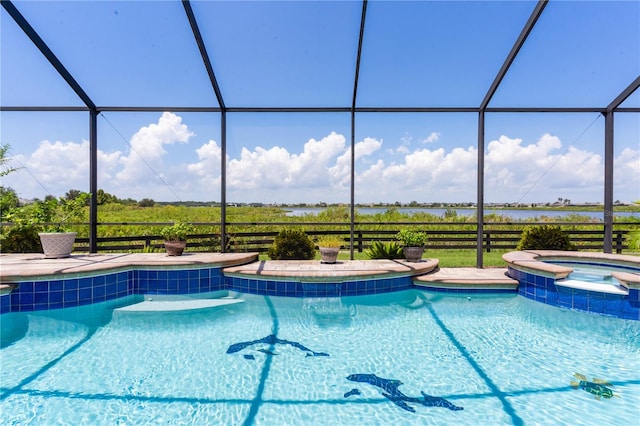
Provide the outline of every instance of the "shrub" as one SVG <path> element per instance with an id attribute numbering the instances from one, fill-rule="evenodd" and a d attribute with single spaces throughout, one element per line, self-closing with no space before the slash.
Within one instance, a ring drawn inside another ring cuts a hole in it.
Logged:
<path id="1" fill-rule="evenodd" d="M 629 249 L 635 251 L 640 251 L 640 231 L 633 231 L 628 234 L 626 238 L 628 243 Z"/>
<path id="2" fill-rule="evenodd" d="M 400 259 L 404 258 L 403 248 L 395 242 L 384 243 L 380 241 L 373 241 L 370 248 L 365 251 L 365 254 L 371 259 Z"/>
<path id="3" fill-rule="evenodd" d="M 185 223 L 181 222 L 175 222 L 174 225 L 163 227 L 160 233 L 165 241 L 186 241 L 188 234 L 193 232 L 193 228 L 189 225 Z"/>
<path id="4" fill-rule="evenodd" d="M 396 239 L 401 242 L 404 247 L 424 247 L 428 239 L 427 233 L 423 232 L 405 229 L 401 229 L 396 236 Z"/>
<path id="5" fill-rule="evenodd" d="M 25 222 L 21 222 L 5 231 L 0 238 L 0 252 L 7 253 L 42 253 L 42 248 L 40 238 L 38 234 L 39 230 L 37 226 Z"/>
<path id="6" fill-rule="evenodd" d="M 275 260 L 312 260 L 315 256 L 315 243 L 303 231 L 294 229 L 282 229 L 275 238 L 273 244 L 269 248 L 267 253 L 270 259 Z"/>
<path id="7" fill-rule="evenodd" d="M 523 232 L 520 240 L 517 246 L 517 250 L 574 250 L 568 235 L 563 233 L 560 227 L 556 225 L 543 225 L 539 226 L 530 226 L 525 228 Z"/>
<path id="8" fill-rule="evenodd" d="M 318 247 L 331 248 L 341 248 L 343 244 L 343 240 L 339 237 L 330 235 L 326 235 L 319 239 L 317 242 Z"/>

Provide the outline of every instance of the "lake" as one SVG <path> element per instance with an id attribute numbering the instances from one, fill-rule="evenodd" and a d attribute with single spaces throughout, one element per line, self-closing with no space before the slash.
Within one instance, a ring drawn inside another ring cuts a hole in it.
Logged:
<path id="1" fill-rule="evenodd" d="M 600 220 L 604 220 L 604 212 L 560 210 L 556 211 L 550 210 L 523 210 L 497 209 L 485 208 L 484 212 L 485 216 L 492 213 L 510 217 L 516 220 L 529 219 L 543 216 L 560 218 L 575 214 Z M 447 210 L 454 210 L 460 216 L 475 216 L 476 209 L 462 208 L 407 208 L 397 208 L 398 211 L 407 214 L 411 214 L 419 212 L 424 212 L 433 214 L 442 217 Z M 288 211 L 287 216 L 303 216 L 307 214 L 317 214 L 326 209 L 321 207 L 302 207 L 300 208 L 284 208 Z M 374 215 L 379 213 L 383 213 L 389 208 L 385 208 L 365 207 L 367 208 L 355 208 L 360 214 L 369 215 Z M 640 218 L 640 213 L 636 212 L 616 212 L 615 217 L 619 219 L 630 217 Z"/>

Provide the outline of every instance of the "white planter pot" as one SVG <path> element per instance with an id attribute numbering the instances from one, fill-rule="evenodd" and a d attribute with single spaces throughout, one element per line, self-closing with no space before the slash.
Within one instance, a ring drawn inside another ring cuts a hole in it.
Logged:
<path id="1" fill-rule="evenodd" d="M 338 254 L 339 254 L 339 248 L 319 247 L 321 254 L 321 262 L 331 264 L 336 263 Z"/>
<path id="2" fill-rule="evenodd" d="M 77 233 L 75 232 L 56 232 L 52 233 L 39 233 L 40 238 L 45 258 L 62 258 L 69 257 L 73 250 L 73 246 Z"/>

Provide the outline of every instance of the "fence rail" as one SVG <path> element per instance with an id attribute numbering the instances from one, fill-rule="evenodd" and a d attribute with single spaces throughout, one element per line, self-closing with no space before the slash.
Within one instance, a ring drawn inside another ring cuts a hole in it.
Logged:
<path id="1" fill-rule="evenodd" d="M 362 222 L 355 224 L 353 236 L 353 251 L 362 252 L 369 248 L 373 241 L 394 241 L 396 233 L 403 227 L 419 228 L 428 234 L 427 249 L 477 249 L 477 228 L 475 224 L 455 222 L 410 222 L 380 223 Z M 345 250 L 351 248 L 350 223 L 329 223 L 287 222 L 285 223 L 230 223 L 226 224 L 228 230 L 226 252 L 266 252 L 282 227 L 301 227 L 310 237 L 315 239 L 324 235 L 335 235 L 343 238 Z M 579 250 L 604 250 L 604 224 L 588 222 L 532 223 L 528 222 L 514 223 L 488 222 L 483 225 L 482 251 L 515 249 L 525 227 L 533 225 L 559 225 L 569 237 L 571 242 Z M 99 252 L 112 251 L 132 251 L 161 249 L 163 245 L 162 237 L 158 235 L 139 236 L 99 237 L 97 241 Z M 188 246 L 191 250 L 202 251 L 221 251 L 220 242 L 220 233 L 209 232 L 190 235 Z M 633 230 L 640 230 L 640 223 L 634 222 L 614 223 L 613 238 L 613 251 L 620 254 L 629 249 L 624 237 Z M 77 238 L 75 251 L 89 251 L 89 238 Z M 265 227 L 269 229 L 265 231 L 241 231 L 248 228 L 253 229 L 257 227 Z M 205 223 L 196 223 L 200 225 L 215 228 L 217 224 Z"/>

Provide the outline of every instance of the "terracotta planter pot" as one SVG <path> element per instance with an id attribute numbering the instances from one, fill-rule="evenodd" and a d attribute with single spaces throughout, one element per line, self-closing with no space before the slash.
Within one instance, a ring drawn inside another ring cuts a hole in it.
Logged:
<path id="1" fill-rule="evenodd" d="M 403 252 L 407 261 L 416 263 L 421 261 L 423 253 L 424 253 L 424 247 L 404 247 Z"/>
<path id="2" fill-rule="evenodd" d="M 73 246 L 77 233 L 75 232 L 54 232 L 52 233 L 39 233 L 40 239 L 44 254 L 46 259 L 64 258 L 69 257 L 73 250 Z"/>
<path id="3" fill-rule="evenodd" d="M 164 241 L 164 245 L 168 256 L 181 256 L 186 246 L 186 241 Z"/>
<path id="4" fill-rule="evenodd" d="M 339 252 L 339 248 L 319 247 L 321 255 L 321 262 L 331 264 L 336 263 L 338 254 Z"/>

